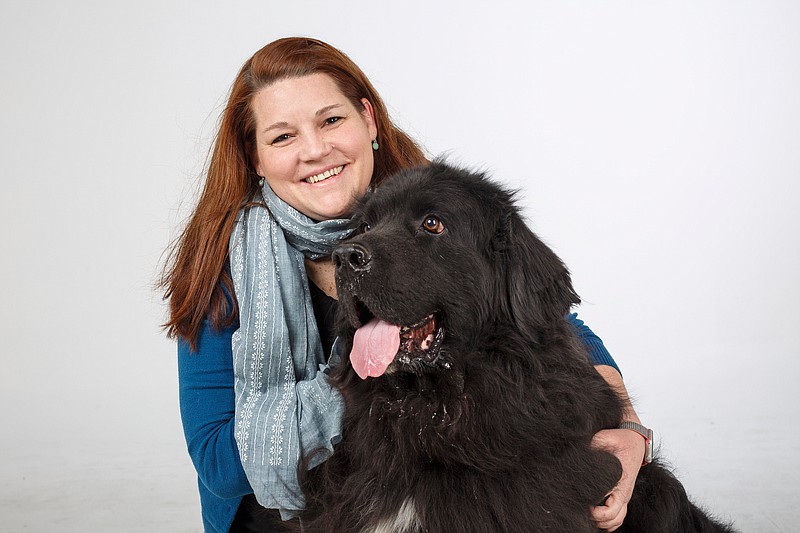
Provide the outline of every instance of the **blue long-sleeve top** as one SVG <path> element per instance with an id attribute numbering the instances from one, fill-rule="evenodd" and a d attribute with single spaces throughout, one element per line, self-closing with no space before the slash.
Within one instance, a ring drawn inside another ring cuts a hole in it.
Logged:
<path id="1" fill-rule="evenodd" d="M 244 496 L 253 492 L 243 469 L 234 435 L 234 414 L 235 408 L 233 363 L 231 341 L 233 333 L 238 327 L 238 323 L 217 331 L 207 321 L 200 332 L 196 351 L 192 351 L 187 341 L 180 339 L 178 343 L 178 367 L 181 417 L 189 454 L 197 472 L 203 522 L 206 532 L 227 532 Z M 600 338 L 573 313 L 567 316 L 589 351 L 589 360 L 596 365 L 608 365 L 619 369 Z"/>

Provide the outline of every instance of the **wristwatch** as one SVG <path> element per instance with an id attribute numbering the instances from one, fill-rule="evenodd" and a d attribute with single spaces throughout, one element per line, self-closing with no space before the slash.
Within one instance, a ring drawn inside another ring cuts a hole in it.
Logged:
<path id="1" fill-rule="evenodd" d="M 645 453 L 642 465 L 642 467 L 652 462 L 653 458 L 653 441 L 654 435 L 653 430 L 635 422 L 629 421 L 624 421 L 619 426 L 620 429 L 629 429 L 641 435 L 645 439 L 646 445 Z"/>

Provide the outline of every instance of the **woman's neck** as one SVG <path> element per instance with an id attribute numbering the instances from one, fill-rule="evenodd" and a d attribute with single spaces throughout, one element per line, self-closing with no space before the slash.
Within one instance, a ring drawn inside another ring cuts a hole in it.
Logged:
<path id="1" fill-rule="evenodd" d="M 335 280 L 335 267 L 330 257 L 326 257 L 316 260 L 305 259 L 305 264 L 306 270 L 309 280 L 326 294 L 332 298 L 337 299 L 336 285 Z"/>

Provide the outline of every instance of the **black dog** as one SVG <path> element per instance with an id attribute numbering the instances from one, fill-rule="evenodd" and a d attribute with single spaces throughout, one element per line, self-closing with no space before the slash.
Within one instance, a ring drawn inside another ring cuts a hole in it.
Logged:
<path id="1" fill-rule="evenodd" d="M 598 531 L 589 519 L 589 508 L 601 502 L 621 477 L 621 466 L 613 455 L 590 447 L 592 436 L 601 429 L 618 427 L 623 414 L 620 399 L 593 368 L 565 315 L 579 300 L 563 262 L 526 227 L 513 203 L 513 195 L 479 175 L 439 163 L 395 175 L 358 207 L 354 218 L 360 230 L 335 250 L 340 328 L 348 356 L 333 376 L 347 403 L 342 440 L 332 457 L 310 473 L 304 487 L 308 508 L 303 521 L 304 531 L 413 533 L 556 532 L 572 533 Z M 730 528 L 713 521 L 688 500 L 681 484 L 665 469 L 654 462 L 641 469 L 625 523 L 619 531 L 656 532 L 731 532 Z"/>

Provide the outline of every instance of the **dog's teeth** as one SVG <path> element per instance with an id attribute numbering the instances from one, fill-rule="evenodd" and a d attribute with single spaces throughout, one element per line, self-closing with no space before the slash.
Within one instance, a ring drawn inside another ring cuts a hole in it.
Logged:
<path id="1" fill-rule="evenodd" d="M 428 350 L 430 347 L 432 343 L 434 338 L 433 334 L 429 334 L 422 342 L 421 345 L 421 349 L 424 350 Z"/>

